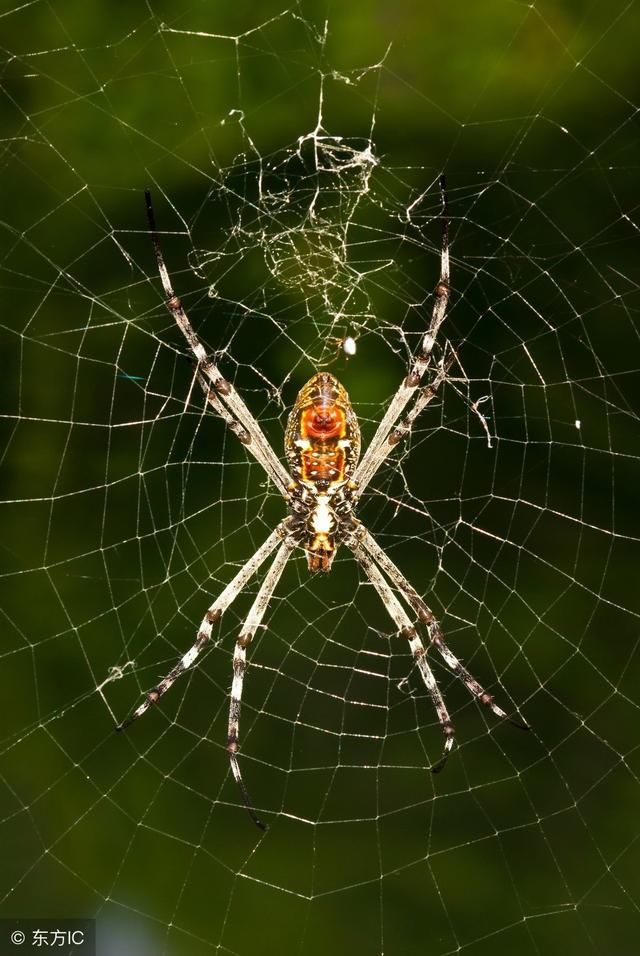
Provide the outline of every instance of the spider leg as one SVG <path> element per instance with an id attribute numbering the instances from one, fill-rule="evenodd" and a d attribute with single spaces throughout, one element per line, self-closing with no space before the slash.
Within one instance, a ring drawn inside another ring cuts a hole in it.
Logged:
<path id="1" fill-rule="evenodd" d="M 201 623 L 195 642 L 166 676 L 154 687 L 146 692 L 145 699 L 129 717 L 115 728 L 119 731 L 124 730 L 145 713 L 172 685 L 179 676 L 192 666 L 202 651 L 210 642 L 213 627 L 260 566 L 275 549 L 286 531 L 286 519 L 278 526 L 249 560 L 245 564 L 208 609 Z"/>
<path id="2" fill-rule="evenodd" d="M 410 583 L 364 526 L 360 526 L 359 532 L 363 550 L 380 566 L 417 614 L 421 622 L 426 626 L 431 644 L 437 649 L 445 662 L 479 702 L 487 706 L 499 717 L 522 729 L 529 729 L 527 724 L 509 717 L 505 711 L 495 703 L 494 697 L 485 690 L 452 652 L 444 640 L 440 626 L 435 616 Z"/>
<path id="3" fill-rule="evenodd" d="M 178 325 L 198 363 L 198 379 L 204 390 L 209 403 L 252 453 L 284 497 L 288 497 L 287 488 L 291 479 L 269 444 L 260 426 L 232 384 L 224 379 L 217 366 L 207 354 L 191 324 L 179 298 L 174 292 L 161 249 L 150 192 L 145 190 L 147 217 L 158 269 L 164 291 L 166 306 Z M 202 381 L 203 375 L 210 383 L 210 389 Z"/>
<path id="4" fill-rule="evenodd" d="M 239 725 L 244 678 L 246 670 L 246 650 L 260 625 L 270 600 L 294 545 L 291 541 L 285 541 L 280 547 L 263 581 L 236 642 L 233 658 L 233 678 L 230 703 L 227 746 L 232 774 L 240 789 L 245 806 L 255 824 L 262 830 L 268 829 L 257 815 L 242 777 L 237 757 L 238 747 Z"/>
<path id="5" fill-rule="evenodd" d="M 366 452 L 354 473 L 353 480 L 358 486 L 358 496 L 362 493 L 393 448 L 412 424 L 413 420 L 431 399 L 441 381 L 445 378 L 448 367 L 441 366 L 441 370 L 431 386 L 424 391 L 416 404 L 421 403 L 417 411 L 413 413 L 408 425 L 398 434 L 398 429 L 392 431 L 404 410 L 416 393 L 431 360 L 431 355 L 439 329 L 445 317 L 450 294 L 449 223 L 445 175 L 440 177 L 442 204 L 442 237 L 440 275 L 435 292 L 435 298 L 429 325 L 423 336 L 420 352 L 415 358 L 407 375 L 403 380 L 387 409 Z"/>
<path id="6" fill-rule="evenodd" d="M 436 680 L 428 663 L 426 650 L 415 628 L 372 557 L 355 537 L 346 542 L 368 577 L 381 599 L 389 615 L 396 625 L 399 634 L 407 639 L 414 659 L 430 696 L 440 722 L 445 741 L 442 756 L 430 769 L 435 774 L 443 769 L 454 743 L 455 730 Z"/>
<path id="7" fill-rule="evenodd" d="M 207 402 L 212 408 L 217 415 L 223 419 L 229 430 L 233 432 L 244 445 L 251 445 L 251 437 L 244 427 L 228 410 L 223 404 L 216 394 L 206 376 L 198 369 L 196 374 L 197 380 L 205 396 Z"/>
<path id="8" fill-rule="evenodd" d="M 446 361 L 441 364 L 435 377 L 429 385 L 421 389 L 419 395 L 411 408 L 401 420 L 388 434 L 384 442 L 371 452 L 368 448 L 363 463 L 368 459 L 366 470 L 358 469 L 353 481 L 358 484 L 356 496 L 360 496 L 372 478 L 393 449 L 410 431 L 416 418 L 435 397 L 440 386 L 446 378 L 449 369 L 453 363 L 455 355 L 451 354 Z M 359 478 L 357 472 L 361 472 Z"/>

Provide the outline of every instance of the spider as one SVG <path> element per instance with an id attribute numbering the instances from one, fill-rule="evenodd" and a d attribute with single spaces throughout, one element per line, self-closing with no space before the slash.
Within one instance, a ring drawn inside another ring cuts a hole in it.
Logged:
<path id="1" fill-rule="evenodd" d="M 289 512 L 207 609 L 193 645 L 161 681 L 146 693 L 144 701 L 116 729 L 124 730 L 157 702 L 183 672 L 190 668 L 210 643 L 213 627 L 269 556 L 276 552 L 235 644 L 227 742 L 231 770 L 251 818 L 261 830 L 267 828 L 255 812 L 238 763 L 239 727 L 247 650 L 263 618 L 286 563 L 296 546 L 305 550 L 310 573 L 329 573 L 338 547 L 344 544 L 352 553 L 380 597 L 399 635 L 406 639 L 438 717 L 444 737 L 443 755 L 430 769 L 435 773 L 443 769 L 454 742 L 455 729 L 428 660 L 426 649 L 416 627 L 415 618 L 424 626 L 429 645 L 435 648 L 472 695 L 499 717 L 527 730 L 527 725 L 510 718 L 448 648 L 434 613 L 354 513 L 360 497 L 395 446 L 406 437 L 419 413 L 433 400 L 446 377 L 453 358 L 434 364 L 432 379 L 425 386 L 421 383 L 432 362 L 432 351 L 445 316 L 450 294 L 449 225 L 445 176 L 440 177 L 442 237 L 439 274 L 430 321 L 408 371 L 390 403 L 367 450 L 360 461 L 360 428 L 346 390 L 331 373 L 319 371 L 303 386 L 289 416 L 284 439 L 288 473 L 238 392 L 223 376 L 199 340 L 173 287 L 163 258 L 149 189 L 145 191 L 148 225 L 167 306 L 195 357 L 197 378 L 208 404 L 257 460 L 285 500 Z M 413 610 L 413 621 L 397 595 Z"/>

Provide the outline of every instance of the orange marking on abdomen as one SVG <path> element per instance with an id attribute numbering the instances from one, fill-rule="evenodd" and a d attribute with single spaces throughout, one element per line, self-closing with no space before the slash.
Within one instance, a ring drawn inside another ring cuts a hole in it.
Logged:
<path id="1" fill-rule="evenodd" d="M 358 460 L 360 448 L 360 436 L 358 423 L 350 404 L 347 392 L 334 376 L 327 372 L 319 372 L 310 379 L 299 393 L 295 404 L 289 416 L 285 437 L 285 449 L 293 478 L 316 485 L 317 492 L 325 491 L 333 484 L 343 483 L 348 481 Z"/>
<path id="2" fill-rule="evenodd" d="M 344 449 L 338 447 L 339 440 L 344 438 L 347 426 L 345 411 L 336 404 L 320 400 L 313 403 L 302 411 L 300 423 L 301 438 L 309 440 L 311 446 L 303 451 L 301 460 L 303 479 L 311 481 L 343 481 L 346 462 Z"/>
<path id="3" fill-rule="evenodd" d="M 346 430 L 346 416 L 344 411 L 335 404 L 324 404 L 317 401 L 304 410 L 301 417 L 300 429 L 302 437 L 325 442 L 331 439 L 344 437 Z"/>
<path id="4" fill-rule="evenodd" d="M 327 447 L 324 443 L 314 443 L 311 448 L 302 452 L 302 471 L 304 480 L 315 481 L 319 480 L 336 481 L 344 480 L 344 474 L 346 462 L 344 451 L 331 446 Z"/>

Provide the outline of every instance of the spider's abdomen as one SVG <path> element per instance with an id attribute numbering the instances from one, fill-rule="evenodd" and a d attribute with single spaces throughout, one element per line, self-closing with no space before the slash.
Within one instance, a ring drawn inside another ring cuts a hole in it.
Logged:
<path id="1" fill-rule="evenodd" d="M 318 491 L 325 492 L 333 486 L 347 482 L 352 476 L 360 454 L 360 429 L 346 390 L 332 374 L 322 371 L 313 376 L 300 391 L 289 417 L 285 437 L 285 451 L 293 479 L 315 486 Z"/>
<path id="2" fill-rule="evenodd" d="M 309 503 L 306 547 L 310 570 L 329 570 L 335 550 L 334 533 L 336 529 L 337 519 L 332 506 L 332 498 L 352 477 L 360 452 L 360 429 L 346 390 L 331 373 L 321 372 L 313 376 L 301 390 L 289 417 L 285 437 L 285 450 L 292 478 L 311 494 L 304 496 Z"/>

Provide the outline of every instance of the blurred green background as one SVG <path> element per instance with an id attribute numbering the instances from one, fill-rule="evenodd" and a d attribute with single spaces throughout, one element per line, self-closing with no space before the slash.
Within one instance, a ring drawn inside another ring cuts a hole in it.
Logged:
<path id="1" fill-rule="evenodd" d="M 637 5 L 624 3 L 293 3 L 102 3 L 34 3 L 2 9 L 2 472 L 2 916 L 97 916 L 101 956 L 120 954 L 444 954 L 632 954 L 638 952 L 638 456 Z M 452 648 L 511 714 L 519 711 L 533 728 L 529 735 L 493 720 L 436 660 L 433 667 L 457 726 L 457 745 L 443 774 L 431 775 L 442 738 L 427 695 L 379 602 L 348 555 L 341 553 L 330 577 L 309 579 L 303 553 L 287 567 L 261 636 L 251 648 L 241 727 L 243 773 L 269 832 L 260 835 L 241 808 L 224 749 L 234 636 L 259 582 L 231 608 L 205 661 L 123 737 L 113 727 L 190 645 L 205 608 L 282 515 L 282 503 L 234 438 L 203 407 L 181 337 L 165 309 L 144 217 L 143 189 L 151 186 L 170 273 L 199 333 L 246 398 L 278 452 L 295 393 L 319 366 L 332 370 L 348 387 L 367 440 L 417 344 L 439 270 L 438 175 L 446 168 L 449 183 L 453 294 L 444 332 L 463 365 L 363 501 L 361 516 L 435 611 Z M 356 336 L 358 353 L 348 362 L 333 339 Z M 472 406 L 483 397 L 492 446 Z"/>

